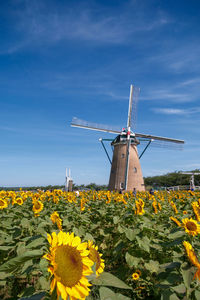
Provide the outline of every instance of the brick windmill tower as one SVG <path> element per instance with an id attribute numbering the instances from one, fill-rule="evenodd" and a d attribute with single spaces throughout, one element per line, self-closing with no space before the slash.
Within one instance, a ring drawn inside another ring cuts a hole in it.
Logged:
<path id="1" fill-rule="evenodd" d="M 72 127 L 77 127 L 86 129 L 112 133 L 117 135 L 115 139 L 110 143 L 114 147 L 112 160 L 110 159 L 102 140 L 109 140 L 107 139 L 100 139 L 100 140 L 108 157 L 111 164 L 111 168 L 108 189 L 112 191 L 113 190 L 119 190 L 132 191 L 135 189 L 138 191 L 144 191 L 145 189 L 140 162 L 139 160 L 150 144 L 154 140 L 158 141 L 167 142 L 178 144 L 183 144 L 185 141 L 174 139 L 144 134 L 136 133 L 131 130 L 133 123 L 135 112 L 133 108 L 136 106 L 136 101 L 139 93 L 139 89 L 131 85 L 130 90 L 129 104 L 127 124 L 126 128 L 123 128 L 122 131 L 113 129 L 103 125 L 99 125 L 94 123 L 90 123 L 73 117 L 71 124 Z M 141 140 L 149 141 L 144 150 L 140 156 L 140 158 L 138 154 L 137 147 Z"/>

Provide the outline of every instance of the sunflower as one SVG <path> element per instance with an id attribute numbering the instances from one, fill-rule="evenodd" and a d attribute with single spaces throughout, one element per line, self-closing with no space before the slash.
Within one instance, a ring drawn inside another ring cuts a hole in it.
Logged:
<path id="1" fill-rule="evenodd" d="M 161 212 L 162 208 L 162 207 L 160 203 L 158 201 L 157 206 L 158 204 L 158 208 Z"/>
<path id="2" fill-rule="evenodd" d="M 104 266 L 104 261 L 105 260 L 101 259 L 102 253 L 101 255 L 98 251 L 98 246 L 95 246 L 92 241 L 89 240 L 88 243 L 88 249 L 90 250 L 89 257 L 95 264 L 96 262 L 96 275 L 99 276 L 99 274 L 103 272 L 105 265 Z"/>
<path id="3" fill-rule="evenodd" d="M 137 280 L 139 279 L 140 275 L 136 272 L 132 274 L 132 279 L 136 281 Z"/>
<path id="4" fill-rule="evenodd" d="M 170 203 L 170 204 L 173 209 L 176 215 L 177 213 L 178 215 L 178 211 L 176 205 L 172 200 Z"/>
<path id="5" fill-rule="evenodd" d="M 62 220 L 59 216 L 58 211 L 57 213 L 56 211 L 52 213 L 50 217 L 52 222 L 53 222 L 54 225 L 56 223 L 58 228 L 60 229 L 58 230 L 62 230 Z"/>
<path id="6" fill-rule="evenodd" d="M 195 273 L 194 278 L 198 278 L 200 281 L 200 263 L 195 253 L 193 247 L 192 249 L 192 245 L 189 242 L 185 241 L 184 240 L 183 244 L 185 248 L 187 255 L 191 263 L 198 268 L 197 272 Z"/>
<path id="7" fill-rule="evenodd" d="M 197 221 L 191 218 L 190 219 L 186 218 L 182 220 L 182 222 L 186 232 L 189 234 L 191 234 L 193 236 L 198 235 L 196 234 L 200 233 L 200 226 L 197 222 Z"/>
<path id="8" fill-rule="evenodd" d="M 48 270 L 53 277 L 51 283 L 51 292 L 53 292 L 56 288 L 57 296 L 61 296 L 63 300 L 67 300 L 84 299 L 88 296 L 89 292 L 89 286 L 91 286 L 86 276 L 92 275 L 92 270 L 91 268 L 94 263 L 88 256 L 90 252 L 87 248 L 87 243 L 81 243 L 80 237 L 74 237 L 74 233 L 71 234 L 60 231 L 57 236 L 54 231 L 51 236 L 48 233 L 48 239 L 50 246 L 50 253 L 43 256 L 49 261 L 50 265 Z"/>
<path id="9" fill-rule="evenodd" d="M 200 220 L 200 207 L 198 203 L 199 202 L 192 202 L 192 207 L 195 214 L 196 218 L 199 223 Z"/>
<path id="10" fill-rule="evenodd" d="M 139 215 L 143 215 L 145 212 L 144 208 L 143 210 L 144 205 L 144 201 L 143 203 L 142 199 L 138 200 L 136 200 L 135 203 L 137 211 L 136 209 L 135 214 Z"/>
<path id="11" fill-rule="evenodd" d="M 33 209 L 32 209 L 35 214 L 35 215 L 39 215 L 39 214 L 43 209 L 43 203 L 41 201 L 37 200 L 33 202 Z"/>
<path id="12" fill-rule="evenodd" d="M 23 199 L 21 198 L 16 198 L 15 201 L 15 203 L 21 206 L 23 203 Z"/>
<path id="13" fill-rule="evenodd" d="M 1 198 L 0 201 L 0 208 L 1 210 L 7 207 L 8 205 L 8 203 L 5 199 Z"/>
<path id="14" fill-rule="evenodd" d="M 158 212 L 157 205 L 157 201 L 155 199 L 152 203 L 152 205 L 154 209 L 155 214 L 159 213 Z"/>
<path id="15" fill-rule="evenodd" d="M 175 222 L 180 228 L 181 224 L 178 219 L 172 216 L 169 218 L 174 222 Z"/>

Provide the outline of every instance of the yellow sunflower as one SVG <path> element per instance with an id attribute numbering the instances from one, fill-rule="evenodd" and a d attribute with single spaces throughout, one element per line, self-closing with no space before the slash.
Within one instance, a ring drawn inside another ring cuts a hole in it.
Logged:
<path id="1" fill-rule="evenodd" d="M 1 210 L 7 207 L 8 205 L 8 203 L 5 199 L 1 198 L 0 199 L 0 208 Z"/>
<path id="2" fill-rule="evenodd" d="M 62 220 L 59 216 L 58 211 L 57 213 L 56 211 L 52 213 L 50 217 L 52 222 L 53 222 L 54 225 L 56 223 L 58 228 L 60 229 L 58 230 L 62 230 Z"/>
<path id="3" fill-rule="evenodd" d="M 200 281 L 200 263 L 196 255 L 192 246 L 189 242 L 185 241 L 184 240 L 183 244 L 185 248 L 187 255 L 191 263 L 198 268 L 197 272 L 195 273 L 194 278 L 198 278 Z"/>
<path id="4" fill-rule="evenodd" d="M 33 209 L 32 209 L 35 214 L 35 215 L 39 215 L 39 214 L 43 209 L 43 203 L 41 201 L 37 200 L 33 202 Z"/>
<path id="5" fill-rule="evenodd" d="M 180 221 L 176 218 L 172 216 L 169 218 L 174 222 L 180 227 L 181 225 Z"/>
<path id="6" fill-rule="evenodd" d="M 102 253 L 101 255 L 98 251 L 98 246 L 95 246 L 92 241 L 89 240 L 88 243 L 88 249 L 90 250 L 89 257 L 95 264 L 96 262 L 96 275 L 99 276 L 99 274 L 103 272 L 105 266 L 104 261 L 105 260 L 101 259 Z"/>
<path id="7" fill-rule="evenodd" d="M 157 206 L 158 204 L 158 208 L 161 212 L 162 208 L 162 207 L 160 203 L 158 201 Z"/>
<path id="8" fill-rule="evenodd" d="M 48 270 L 53 277 L 51 283 L 51 292 L 53 292 L 56 288 L 57 296 L 61 296 L 63 300 L 67 300 L 84 299 L 89 295 L 89 286 L 91 286 L 86 276 L 92 275 L 92 270 L 91 268 L 94 263 L 88 256 L 90 252 L 87 248 L 87 243 L 81 243 L 80 237 L 74 237 L 74 233 L 71 234 L 60 231 L 57 236 L 54 231 L 51 236 L 48 233 L 48 239 L 50 246 L 50 253 L 43 256 L 49 261 L 50 265 Z"/>
<path id="9" fill-rule="evenodd" d="M 198 203 L 199 202 L 192 202 L 192 207 L 195 214 L 196 218 L 199 223 L 200 220 L 200 207 Z"/>
<path id="10" fill-rule="evenodd" d="M 138 202 L 136 199 L 135 203 L 137 211 L 136 209 L 135 214 L 139 215 L 143 215 L 145 212 L 144 208 L 143 210 L 144 204 L 143 200 L 142 203 L 139 199 Z"/>
<path id="11" fill-rule="evenodd" d="M 155 214 L 159 213 L 158 212 L 157 205 L 157 201 L 155 199 L 152 203 L 152 205 L 154 209 Z"/>
<path id="12" fill-rule="evenodd" d="M 190 219 L 186 218 L 182 220 L 182 222 L 186 232 L 191 235 L 194 236 L 198 234 L 199 232 L 200 234 L 200 226 L 197 222 L 197 221 L 191 218 Z"/>
<path id="13" fill-rule="evenodd" d="M 23 203 L 23 199 L 21 198 L 16 198 L 15 201 L 15 203 L 21 206 Z"/>
<path id="14" fill-rule="evenodd" d="M 139 279 L 140 275 L 136 272 L 132 274 L 132 279 L 136 281 L 137 280 Z"/>

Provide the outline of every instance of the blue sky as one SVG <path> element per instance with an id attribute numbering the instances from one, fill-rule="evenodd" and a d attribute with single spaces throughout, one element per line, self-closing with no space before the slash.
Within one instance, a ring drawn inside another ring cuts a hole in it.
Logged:
<path id="1" fill-rule="evenodd" d="M 109 162 L 98 139 L 114 137 L 110 134 L 69 127 L 72 117 L 76 117 L 93 122 L 122 127 L 126 125 L 130 84 L 138 86 L 141 90 L 137 107 L 137 115 L 136 132 L 181 139 L 186 142 L 182 151 L 160 148 L 150 147 L 141 159 L 141 164 L 144 176 L 152 176 L 180 170 L 192 170 L 200 167 L 199 151 L 200 147 L 200 92 L 200 2 L 194 0 L 170 1 L 149 0 L 111 1 L 63 1 L 39 1 L 9 0 L 0 2 L 0 138 L 0 186 L 20 186 L 58 184 L 65 184 L 65 167 L 70 168 L 73 180 L 77 184 L 94 182 L 98 184 L 108 184 L 110 169 Z M 139 146 L 137 151 L 141 153 L 143 146 Z"/>

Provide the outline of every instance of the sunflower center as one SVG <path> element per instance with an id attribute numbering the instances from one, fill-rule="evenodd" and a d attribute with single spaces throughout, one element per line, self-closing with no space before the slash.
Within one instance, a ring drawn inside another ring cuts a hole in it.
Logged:
<path id="1" fill-rule="evenodd" d="M 81 256 L 78 250 L 77 251 L 74 247 L 67 245 L 62 245 L 57 248 L 55 254 L 55 259 L 56 267 L 55 274 L 59 277 L 61 282 L 64 286 L 71 287 L 75 286 L 81 278 L 82 277 L 83 265 L 82 261 Z"/>
<path id="2" fill-rule="evenodd" d="M 34 204 L 34 208 L 38 210 L 39 208 L 40 210 L 41 204 L 39 202 L 35 202 Z"/>
<path id="3" fill-rule="evenodd" d="M 196 231 L 197 229 L 197 227 L 195 223 L 190 221 L 188 221 L 186 225 L 187 229 L 191 231 Z"/>
<path id="4" fill-rule="evenodd" d="M 101 261 L 99 254 L 97 250 L 93 248 L 90 248 L 90 253 L 88 257 L 95 263 L 96 263 L 96 271 L 99 269 Z"/>

